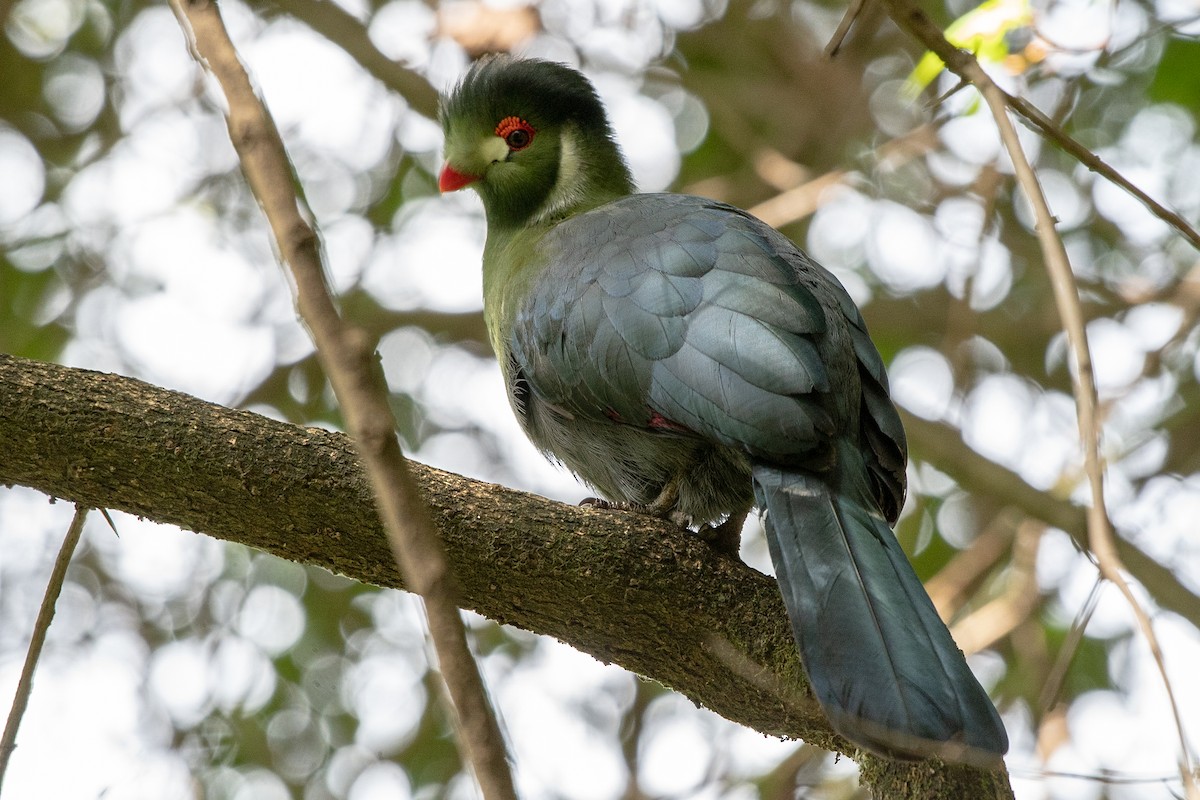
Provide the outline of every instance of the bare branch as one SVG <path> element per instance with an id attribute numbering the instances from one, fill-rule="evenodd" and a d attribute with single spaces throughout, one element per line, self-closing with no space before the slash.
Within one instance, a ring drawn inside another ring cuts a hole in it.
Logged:
<path id="1" fill-rule="evenodd" d="M 1062 688 L 1071 663 L 1078 651 L 1085 631 L 1097 606 L 1104 583 L 1102 577 L 1098 575 L 1087 598 L 1077 609 L 1071 626 L 1056 656 L 1055 661 L 1045 679 L 1038 700 L 1037 708 L 1047 713 L 1064 707 L 1059 703 Z"/>
<path id="2" fill-rule="evenodd" d="M 866 0 L 852 0 L 825 49 L 824 54 L 826 58 L 834 58 L 840 50 L 851 27 L 863 10 Z"/>
<path id="3" fill-rule="evenodd" d="M 33 676 L 55 611 L 55 606 L 65 581 L 66 572 L 81 535 L 89 508 L 78 505 L 53 566 L 46 590 L 33 628 L 32 635 L 3 734 L 0 738 L 0 787 L 3 781 L 11 755 L 15 749 L 17 732 L 31 696 Z"/>
<path id="4" fill-rule="evenodd" d="M 1113 582 L 1126 598 L 1156 661 L 1174 717 L 1181 750 L 1181 775 L 1189 796 L 1200 795 L 1192 772 L 1191 757 L 1180 714 L 1151 621 L 1132 592 L 1125 576 L 1104 499 L 1104 469 L 1100 454 L 1101 427 L 1097 415 L 1097 391 L 1079 293 L 1069 261 L 1038 178 L 1026 156 L 1008 111 L 1019 102 L 999 88 L 972 55 L 951 46 L 940 29 L 910 0 L 886 0 L 895 21 L 938 54 L 953 71 L 979 89 L 992 114 L 1020 184 L 1033 208 L 1038 236 L 1063 327 L 1075 360 L 1073 383 L 1078 421 L 1092 501 L 1087 510 L 1089 546 L 1095 555 L 1102 575 Z M 1200 247 L 1200 235 L 1180 219 L 1180 231 Z M 1063 137 L 1067 136 L 1039 113 L 1027 117 L 1044 128 L 1051 126 Z M 1133 191 L 1145 203 L 1150 198 Z M 1157 215 L 1161 209 L 1156 203 L 1151 208 Z M 1020 113 L 1028 114 L 1032 105 Z"/>
<path id="5" fill-rule="evenodd" d="M 1021 515 L 1009 506 L 999 512 L 971 543 L 968 548 L 961 551 L 925 583 L 925 588 L 944 622 L 950 623 L 964 600 L 983 577 L 994 569 L 1003 557 L 1011 552 L 1016 530 L 1022 519 Z"/>
<path id="6" fill-rule="evenodd" d="M 1196 247 L 1200 249 L 1200 232 L 1175 211 L 1167 208 L 1136 186 L 1092 151 L 1077 141 L 1036 107 L 1022 98 L 1013 96 L 998 87 L 988 79 L 992 92 L 1002 98 L 1003 103 L 1015 111 L 1046 138 L 1081 162 L 1089 169 L 1114 183 L 1139 200 L 1157 217 L 1167 223 Z M 980 75 L 987 77 L 973 55 L 956 47 L 947 40 L 938 26 L 911 0 L 882 0 L 894 21 L 930 51 L 936 54 L 950 70 L 963 79 L 983 88 L 976 78 Z"/>
<path id="7" fill-rule="evenodd" d="M 1101 574 L 1116 585 L 1126 599 L 1151 650 L 1167 694 L 1179 738 L 1182 777 L 1190 797 L 1199 794 L 1192 771 L 1190 750 L 1175 694 L 1166 670 L 1161 649 L 1148 614 L 1134 595 L 1123 573 L 1124 569 L 1115 545 L 1115 535 L 1107 511 L 1104 492 L 1104 467 L 1100 453 L 1101 425 L 1097 415 L 1098 398 L 1079 292 L 1064 245 L 1055 228 L 1055 221 L 1035 173 L 1024 152 L 1008 114 L 1008 98 L 973 60 L 967 67 L 967 75 L 982 93 L 998 125 L 1001 138 L 1013 162 L 1017 177 L 1035 213 L 1036 228 L 1065 332 L 1075 360 L 1073 385 L 1081 440 L 1084 448 L 1085 466 L 1092 497 L 1088 510 L 1088 537 L 1090 549 L 1096 556 Z"/>
<path id="8" fill-rule="evenodd" d="M 952 627 L 952 634 L 964 653 L 971 654 L 987 648 L 1008 635 L 1037 609 L 1041 601 L 1036 578 L 1036 556 L 1044 524 L 1027 520 L 1019 525 L 1013 550 L 1012 568 L 1008 574 L 1006 587 L 1001 594 L 964 618 Z"/>
<path id="9" fill-rule="evenodd" d="M 358 62 L 365 71 L 402 96 L 412 109 L 429 118 L 436 118 L 439 100 L 437 91 L 423 75 L 391 59 L 378 49 L 372 41 L 366 28 L 358 19 L 331 0 L 272 0 L 272 4 L 308 26 L 315 32 L 337 45 Z"/>
<path id="10" fill-rule="evenodd" d="M 826 190 L 843 183 L 852 178 L 854 173 L 841 169 L 830 171 L 783 190 L 779 193 L 748 208 L 748 212 L 775 228 L 780 228 L 802 220 L 814 213 L 829 196 L 825 194 Z M 882 169 L 895 170 L 913 158 L 922 155 L 936 145 L 935 125 L 924 125 L 879 146 L 876 151 L 876 160 Z M 713 185 L 704 186 L 703 182 L 688 188 L 688 192 L 696 192 L 720 199 L 721 192 Z M 766 181 L 766 176 L 759 174 Z"/>
<path id="11" fill-rule="evenodd" d="M 989 460 L 970 448 L 962 439 L 959 431 L 948 424 L 921 419 L 902 410 L 901 414 L 914 457 L 928 462 L 947 474 L 966 490 L 1009 504 L 1023 512 L 1067 533 L 1082 550 L 1088 545 L 1086 512 L 1084 508 L 1036 489 L 1010 470 Z M 1115 546 L 1125 565 L 1160 607 L 1173 611 L 1200 628 L 1200 598 L 1164 566 L 1126 540 L 1118 537 Z"/>
<path id="12" fill-rule="evenodd" d="M 843 182 L 849 173 L 843 170 L 834 170 L 807 181 L 800 185 L 782 192 L 750 208 L 748 212 L 772 226 L 777 228 L 796 222 L 809 216 L 819 208 L 822 194 L 825 190 Z"/>
<path id="13" fill-rule="evenodd" d="M 248 182 L 272 228 L 280 255 L 295 279 L 298 309 L 309 329 L 374 488 L 375 503 L 389 537 L 395 557 L 413 589 L 422 597 L 439 666 L 455 711 L 464 749 L 487 800 L 516 800 L 505 744 L 470 649 L 458 607 L 459 591 L 426 508 L 398 445 L 395 421 L 370 340 L 364 332 L 342 322 L 327 286 L 319 238 L 301 207 L 290 162 L 273 121 L 255 93 L 225 29 L 216 5 L 208 0 L 172 0 L 185 31 L 189 30 L 199 60 L 219 80 L 228 102 L 228 129 Z"/>

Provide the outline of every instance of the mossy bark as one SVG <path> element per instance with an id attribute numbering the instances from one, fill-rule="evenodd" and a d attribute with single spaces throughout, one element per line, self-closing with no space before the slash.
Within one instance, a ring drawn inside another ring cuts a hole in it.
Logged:
<path id="1" fill-rule="evenodd" d="M 858 753 L 832 732 L 808 692 L 775 582 L 677 528 L 643 516 L 567 505 L 412 463 L 461 587 L 461 605 L 493 619 L 560 639 L 578 649 L 666 685 L 727 718 L 767 734 L 795 738 L 853 755 L 863 768 L 863 778 L 879 798 L 1011 798 L 1005 772 L 938 762 L 896 762 Z M 403 587 L 351 444 L 344 435 L 279 422 L 253 413 L 225 408 L 136 380 L 0 355 L 0 483 L 27 486 L 72 502 L 123 511 L 256 548 L 379 586 Z"/>

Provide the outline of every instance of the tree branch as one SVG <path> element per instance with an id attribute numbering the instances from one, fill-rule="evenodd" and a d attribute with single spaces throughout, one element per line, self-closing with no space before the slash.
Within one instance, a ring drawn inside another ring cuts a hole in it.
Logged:
<path id="1" fill-rule="evenodd" d="M 1022 98 L 1013 96 L 996 86 L 996 91 L 1006 104 L 1044 137 L 1081 162 L 1089 169 L 1117 185 L 1140 201 L 1150 212 L 1173 228 L 1196 248 L 1200 248 L 1200 233 L 1179 214 L 1161 204 L 1104 161 L 1091 150 L 1077 141 L 1038 108 Z M 972 54 L 955 46 L 946 39 L 941 29 L 911 0 L 883 0 L 883 4 L 894 21 L 930 51 L 937 55 L 950 70 L 966 82 L 975 83 L 976 70 L 982 70 Z"/>
<path id="2" fill-rule="evenodd" d="M 412 463 L 412 467 L 461 586 L 463 605 L 498 621 L 557 638 L 586 653 L 661 682 L 727 718 L 770 735 L 800 738 L 827 749 L 855 752 L 833 732 L 810 698 L 775 581 L 717 552 L 684 530 L 640 515 L 569 506 Z M 370 513 L 371 491 L 347 436 L 318 429 L 307 429 L 214 405 L 130 379 L 0 355 L 0 438 L 6 453 L 0 464 L 0 483 L 25 485 L 82 504 L 116 509 L 244 544 L 380 586 L 403 587 L 377 519 Z M 856 757 L 877 796 L 898 800 L 941 797 L 1011 798 L 1006 774 L 962 764 L 890 761 L 865 754 Z"/>
<path id="3" fill-rule="evenodd" d="M 436 119 L 439 100 L 437 91 L 422 74 L 391 59 L 376 47 L 363 23 L 336 3 L 329 0 L 272 0 L 272 4 L 301 22 L 345 51 L 368 73 L 404 98 L 411 108 L 426 117 Z"/>
<path id="4" fill-rule="evenodd" d="M 55 607 L 65 581 L 68 566 L 80 539 L 89 508 L 78 505 L 53 566 L 35 623 L 10 710 L 0 740 L 0 786 L 2 786 L 10 758 L 15 749 L 18 730 L 31 696 L 34 675 L 50 625 L 55 614 Z"/>
<path id="5" fill-rule="evenodd" d="M 171 0 L 198 61 L 217 79 L 228 102 L 227 127 L 250 187 L 270 224 L 281 259 L 293 276 L 298 310 L 316 345 L 319 360 L 330 381 L 373 488 L 374 504 L 387 532 L 397 562 L 412 589 L 422 598 L 430 636 L 465 754 L 486 800 L 516 800 L 506 746 L 468 643 L 458 606 L 457 586 L 427 510 L 400 449 L 386 388 L 369 335 L 342 320 L 326 282 L 324 256 L 309 210 L 303 206 L 286 150 L 269 111 L 253 90 L 216 5 L 212 0 Z"/>
<path id="6" fill-rule="evenodd" d="M 1025 514 L 1066 532 L 1082 550 L 1088 547 L 1086 510 L 1082 507 L 1035 489 L 1016 473 L 983 457 L 968 446 L 957 429 L 944 423 L 928 421 L 901 410 L 901 414 L 913 456 L 931 464 L 947 474 L 965 489 L 1010 504 Z M 1116 549 L 1126 568 L 1142 585 L 1159 606 L 1179 614 L 1200 629 L 1200 597 L 1179 581 L 1171 571 L 1125 539 L 1116 536 Z"/>

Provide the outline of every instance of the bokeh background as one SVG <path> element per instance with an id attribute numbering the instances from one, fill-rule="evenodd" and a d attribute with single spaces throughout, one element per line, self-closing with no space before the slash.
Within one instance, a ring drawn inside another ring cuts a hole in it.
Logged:
<path id="1" fill-rule="evenodd" d="M 870 2 L 835 60 L 821 55 L 845 7 L 816 0 L 547 0 L 543 2 L 226 0 L 224 18 L 281 130 L 328 249 L 332 280 L 351 316 L 377 335 L 404 446 L 419 461 L 575 502 L 587 491 L 533 452 L 510 417 L 482 326 L 478 267 L 485 228 L 475 196 L 436 194 L 441 136 L 424 83 L 386 84 L 372 65 L 393 58 L 443 90 L 481 53 L 504 49 L 577 64 L 597 83 L 642 190 L 686 190 L 742 205 L 779 227 L 835 273 L 863 308 L 910 426 L 912 491 L 897 533 L 1005 718 L 1013 744 L 1008 760 L 1018 798 L 1163 798 L 1181 795 L 1179 741 L 1160 677 L 1127 607 L 1054 513 L 1088 498 L 1070 388 L 1070 364 L 1027 208 L 979 95 L 921 63 L 922 52 Z M 5 798 L 285 799 L 472 798 L 438 695 L 414 600 L 201 536 L 114 513 L 117 535 L 94 513 L 70 570 L 5 787 Z M 227 137 L 219 95 L 195 65 L 169 7 L 140 0 L 0 0 L 0 351 L 127 375 L 301 424 L 339 428 L 341 421 Z M 1130 575 L 1160 637 L 1192 751 L 1200 744 L 1200 263 L 1196 249 L 1121 190 L 1022 128 L 1079 280 L 1101 395 L 1109 509 L 1120 535 L 1143 555 Z M 796 742 L 779 742 L 725 721 L 665 689 L 545 639 L 466 615 L 528 798 L 848 798 L 861 796 L 853 763 Z M 1192 0 L 996 0 L 975 11 L 965 0 L 941 0 L 926 9 L 978 53 L 999 83 L 1030 100 L 1126 176 L 1195 223 L 1200 219 L 1200 5 Z M 0 490 L 0 705 L 11 696 L 45 581 L 72 509 L 18 486 Z M 742 557 L 769 572 L 759 524 L 748 522 Z"/>

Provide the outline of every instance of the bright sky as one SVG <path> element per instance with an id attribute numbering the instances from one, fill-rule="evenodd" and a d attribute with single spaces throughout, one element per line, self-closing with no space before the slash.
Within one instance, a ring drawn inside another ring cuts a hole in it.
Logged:
<path id="1" fill-rule="evenodd" d="M 80 241 L 104 244 L 112 274 L 81 300 L 66 363 L 122 372 L 221 403 L 234 403 L 276 365 L 301 359 L 310 348 L 262 229 L 245 235 L 191 192 L 198 181 L 235 163 L 221 120 L 190 113 L 196 73 L 171 12 L 164 6 L 144 10 L 116 49 L 127 139 L 73 180 L 61 204 L 34 213 L 47 182 L 35 150 L 20 134 L 0 122 L 0 241 L 70 228 Z M 304 571 L 282 564 L 279 579 L 245 594 L 235 580 L 216 583 L 226 614 L 220 636 L 147 650 L 136 625 L 80 588 L 67 585 L 5 787 L 12 798 L 191 798 L 187 762 L 169 750 L 172 725 L 201 720 L 212 706 L 254 712 L 274 689 L 269 657 L 293 645 L 303 628 Z M 360 72 L 337 48 L 286 18 L 264 26 L 237 2 L 224 2 L 225 17 L 290 147 L 321 223 L 338 287 L 360 282 L 389 307 L 466 310 L 480 307 L 478 268 L 484 233 L 478 200 L 469 193 L 410 202 L 381 240 L 352 211 L 361 186 L 355 179 L 397 141 L 435 169 L 441 133 Z M 607 800 L 620 794 L 626 780 L 614 728 L 634 688 L 629 675 L 546 639 L 531 659 L 515 665 L 497 656 L 483 662 L 515 751 L 522 796 Z M 883 288 L 903 292 L 942 283 L 982 310 L 1007 299 L 1013 267 L 974 203 L 949 200 L 932 216 L 843 187 L 817 212 L 806 246 L 865 302 L 871 290 L 853 267 L 863 254 Z M 1180 321 L 1169 307 L 1146 306 L 1120 320 L 1098 320 L 1090 328 L 1101 393 L 1113 406 L 1108 419 L 1112 502 L 1123 529 L 1185 580 L 1200 573 L 1199 482 L 1163 477 L 1138 498 L 1129 487 L 1138 459 L 1118 460 L 1156 445 L 1141 432 L 1176 389 L 1148 384 L 1130 393 L 1146 355 L 1173 334 Z M 1008 712 L 1014 742 L 1008 761 L 1019 798 L 1094 798 L 1102 792 L 1095 782 L 1040 776 L 1038 770 L 1170 777 L 1179 752 L 1163 690 L 1142 639 L 1135 636 L 1112 657 L 1125 693 L 1095 692 L 1073 705 L 1067 721 L 1073 739 L 1042 764 L 1027 733 L 1028 710 Z M 1079 464 L 1072 400 L 1002 373 L 982 381 L 965 396 L 955 395 L 950 363 L 937 351 L 914 346 L 890 364 L 895 398 L 914 413 L 959 424 L 971 446 L 1043 488 L 1060 485 Z M 510 458 L 500 473 L 479 441 L 461 434 L 435 435 L 414 455 L 427 463 L 574 501 L 586 493 L 571 477 L 549 465 L 528 445 L 505 406 L 497 366 L 400 330 L 381 344 L 388 380 L 449 419 L 470 422 L 493 436 Z M 424 695 L 419 617 L 409 596 L 383 592 L 368 601 L 382 635 L 347 644 L 354 661 L 344 685 L 326 692 L 363 720 L 358 742 L 335 755 L 326 788 L 335 796 L 361 800 L 410 796 L 405 774 L 374 756 L 411 736 Z M 707 122 L 692 97 L 650 99 L 630 77 L 659 53 L 663 35 L 656 24 L 626 31 L 621 14 L 652 15 L 649 4 L 629 2 L 590 16 L 562 11 L 529 53 L 570 58 L 572 40 L 611 69 L 593 73 L 642 189 L 665 190 L 679 171 L 679 142 L 697 144 Z M 642 786 L 653 794 L 706 798 L 721 793 L 704 780 L 713 759 L 725 759 L 745 776 L 768 768 L 794 750 L 668 696 L 655 701 L 640 763 Z M 115 514 L 120 539 L 94 514 L 84 540 L 151 613 L 189 613 L 174 607 L 219 575 L 231 556 L 216 541 Z M 40 589 L 72 511 L 29 490 L 0 491 L 0 698 L 11 697 Z M 1171 109 L 1150 108 L 1103 155 L 1152 192 L 1197 192 L 1171 182 L 1170 164 L 1200 165 L 1191 117 Z M 1048 171 L 1041 176 L 1065 231 L 1084 222 L 1090 201 L 1130 237 L 1161 244 L 1169 234 L 1124 194 L 1102 182 Z M 405 0 L 388 5 L 371 28 L 381 45 L 447 85 L 467 60 L 453 43 L 426 44 L 433 19 L 425 3 Z M 1096 570 L 1053 530 L 1043 538 L 1037 574 L 1067 621 L 1085 606 Z M 20 0 L 8 33 L 27 52 L 50 56 L 79 25 L 85 0 Z M 1195 746 L 1200 735 L 1200 634 L 1168 613 L 1158 614 L 1157 628 Z M 998 153 L 994 127 L 977 113 L 947 124 L 941 177 L 972 176 Z M 95 63 L 66 63 L 46 90 L 64 120 L 87 124 L 102 85 Z M 1081 46 L 1107 34 L 1143 30 L 1146 13 L 1130 3 L 1118 7 L 1123 28 L 1077 4 L 1061 4 L 1046 24 Z M 1088 633 L 1113 636 L 1132 627 L 1130 611 L 1111 588 L 1101 593 Z M 285 798 L 283 785 L 271 774 L 225 776 L 234 800 Z M 700 18 L 701 3 L 659 0 L 660 17 L 682 26 Z M 283 718 L 267 735 L 294 742 L 312 721 Z M 1162 797 L 1163 786 L 1110 786 L 1114 798 Z M 26 269 L 48 269 L 58 254 L 52 246 L 23 253 Z M 755 567 L 770 569 L 760 536 L 748 535 L 744 555 Z M 987 681 L 987 655 L 973 661 Z"/>

